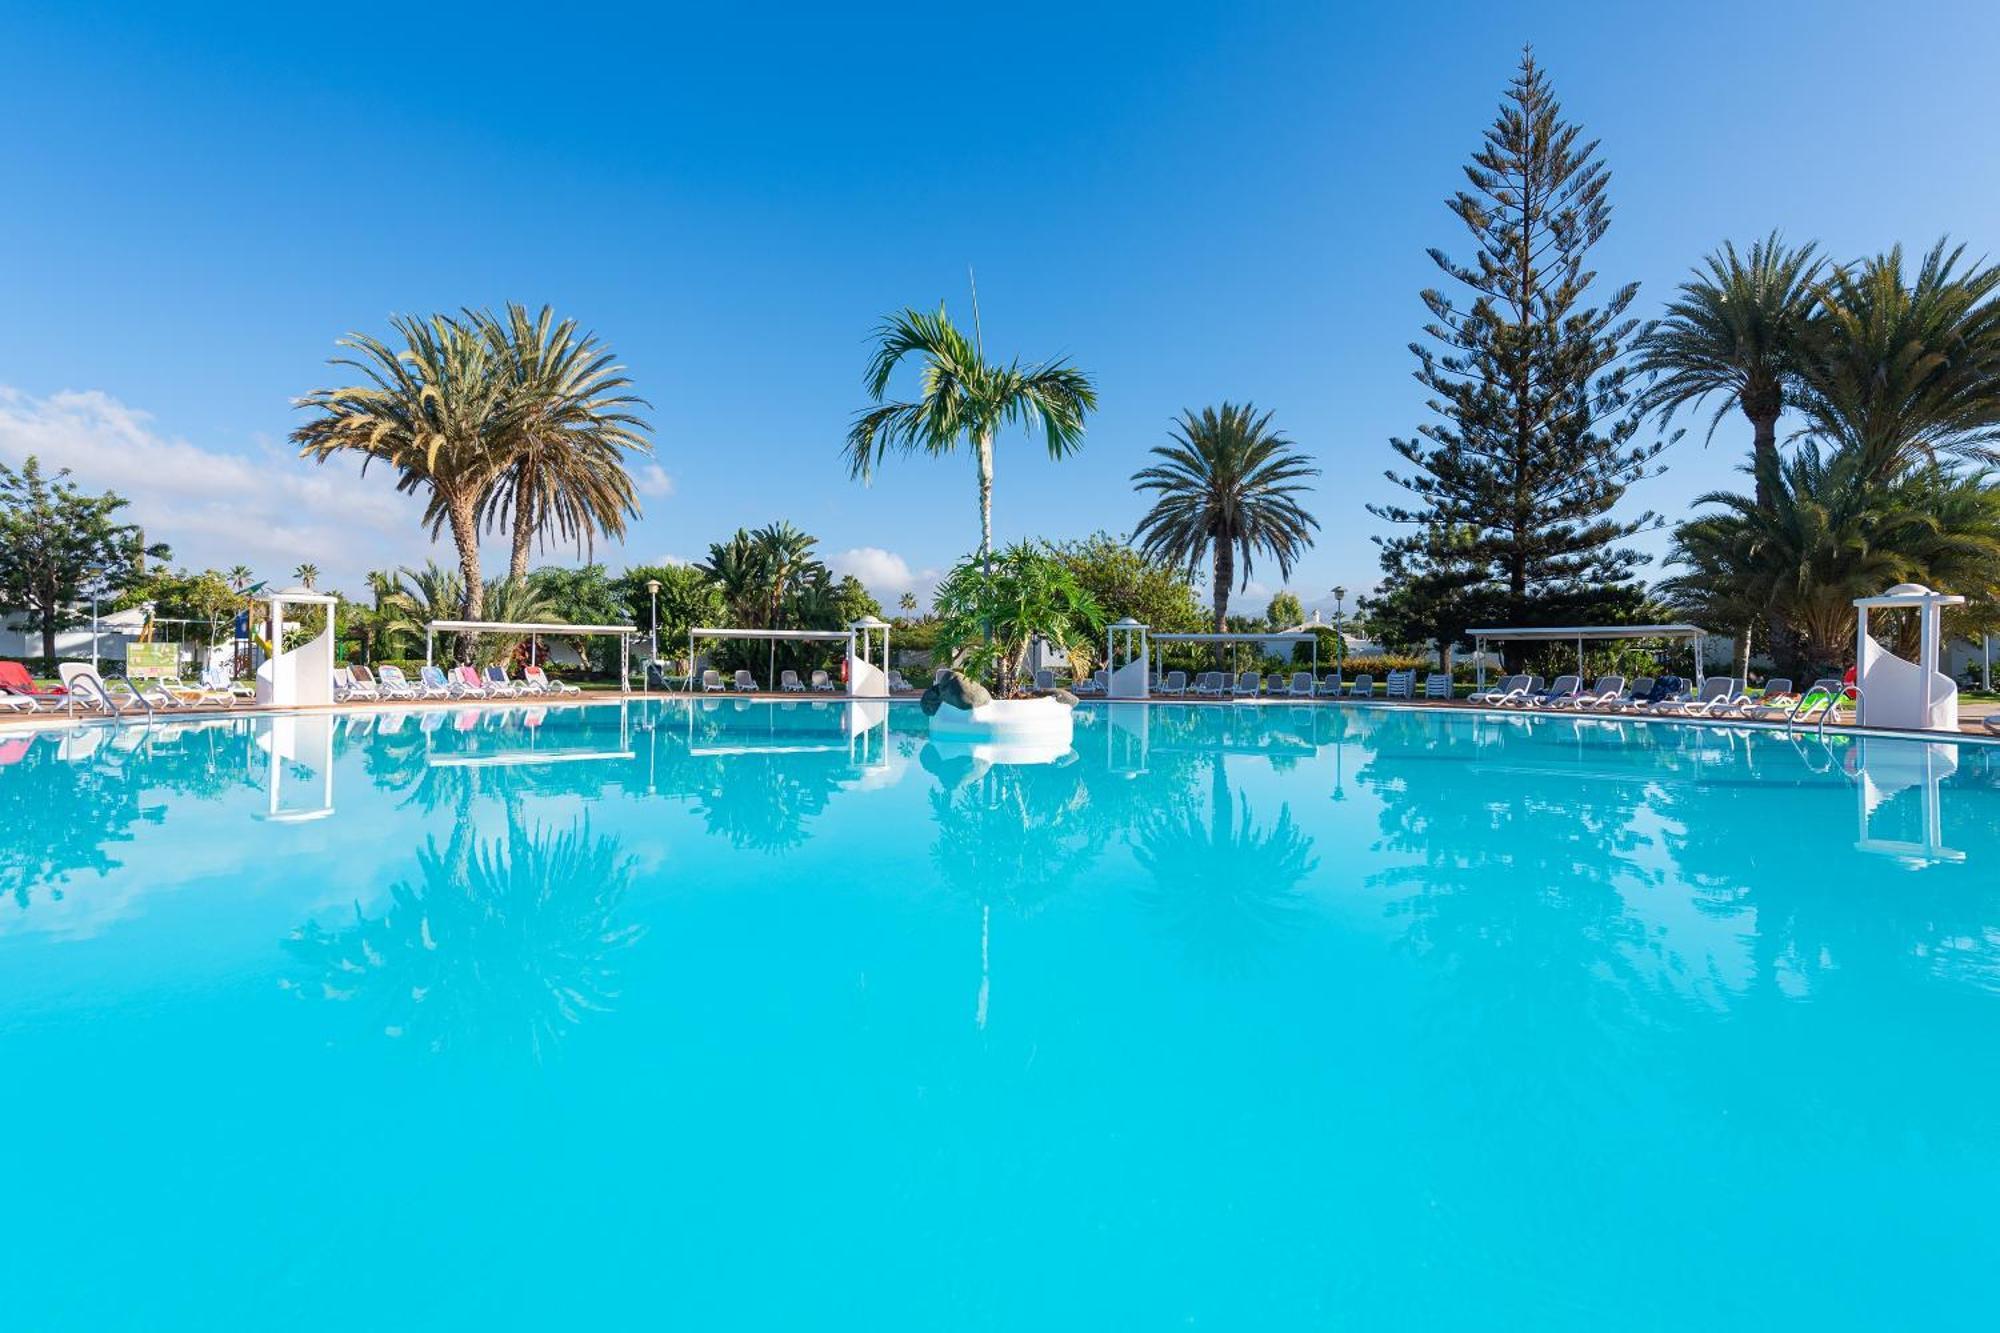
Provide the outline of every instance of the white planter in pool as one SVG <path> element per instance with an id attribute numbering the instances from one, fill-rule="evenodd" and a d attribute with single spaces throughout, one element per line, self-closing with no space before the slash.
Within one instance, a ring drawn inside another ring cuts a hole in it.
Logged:
<path id="1" fill-rule="evenodd" d="M 945 704 L 929 719 L 930 733 L 937 737 L 981 739 L 1068 749 L 1073 731 L 1071 706 L 1051 697 L 995 700 L 969 711 Z"/>

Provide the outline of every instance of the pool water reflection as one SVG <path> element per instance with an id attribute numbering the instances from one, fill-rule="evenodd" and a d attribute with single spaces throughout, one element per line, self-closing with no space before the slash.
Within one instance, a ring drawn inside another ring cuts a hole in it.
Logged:
<path id="1" fill-rule="evenodd" d="M 1864 1328 L 1978 1321 L 2000 1236 L 1989 1202 L 2000 1176 L 2000 747 L 1391 708 L 1085 705 L 1072 748 L 1053 754 L 934 742 L 911 705 L 652 700 L 576 708 L 412 711 L 87 729 L 0 742 L 0 1112 L 13 1151 L 0 1281 L 17 1328 L 676 1326 L 712 1328 L 1769 1327 Z"/>

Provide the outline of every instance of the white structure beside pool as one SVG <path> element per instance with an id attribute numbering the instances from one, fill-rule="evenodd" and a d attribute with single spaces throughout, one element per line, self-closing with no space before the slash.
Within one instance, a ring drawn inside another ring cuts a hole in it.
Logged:
<path id="1" fill-rule="evenodd" d="M 1857 619 L 1856 683 L 1860 691 L 1857 720 L 1861 725 L 1906 730 L 1958 731 L 1958 683 L 1940 670 L 1941 609 L 1965 604 L 1964 596 L 1937 593 L 1917 583 L 1898 584 L 1877 597 L 1856 599 Z M 1919 618 L 1919 660 L 1913 663 L 1890 652 L 1868 633 L 1870 610 L 1914 610 Z"/>

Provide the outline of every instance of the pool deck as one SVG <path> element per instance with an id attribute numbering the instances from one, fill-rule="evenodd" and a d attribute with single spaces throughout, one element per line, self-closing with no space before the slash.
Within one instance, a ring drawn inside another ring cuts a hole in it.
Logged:
<path id="1" fill-rule="evenodd" d="M 588 690 L 579 695 L 407 700 L 356 701 L 318 706 L 276 706 L 245 703 L 226 708 L 213 706 L 111 715 L 90 712 L 0 712 L 0 732 L 48 730 L 82 724 L 331 713 L 354 714 L 399 709 L 421 710 L 478 707 L 571 707 L 650 698 L 795 702 L 803 700 L 846 702 L 851 697 L 840 693 L 737 691 L 691 695 L 684 691 L 630 692 Z M 1589 709 L 1552 710 L 1492 707 L 1465 700 L 1390 700 L 1382 696 L 1361 700 L 1328 697 L 1298 698 L 1280 694 L 1249 698 L 1156 696 L 1143 700 L 1108 700 L 1091 695 L 1081 702 L 1148 705 L 1341 707 L 1404 708 L 1471 711 L 1500 716 L 1572 716 L 1713 726 L 1784 728 L 1784 720 L 1624 713 Z M 1960 736 L 2000 743 L 2000 735 L 1986 730 L 1982 719 L 2000 713 L 2000 702 L 1961 701 Z M 1838 721 L 1830 728 L 1845 733 L 1862 732 L 1910 736 L 1924 734 L 1858 726 Z M 916 691 L 891 695 L 891 702 L 915 703 L 920 696 Z"/>

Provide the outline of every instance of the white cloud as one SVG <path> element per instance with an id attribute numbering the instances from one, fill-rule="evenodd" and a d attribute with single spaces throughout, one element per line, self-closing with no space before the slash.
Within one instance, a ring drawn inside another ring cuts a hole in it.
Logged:
<path id="1" fill-rule="evenodd" d="M 675 494 L 676 486 L 674 478 L 657 464 L 647 464 L 633 473 L 634 487 L 640 495 L 655 498 L 669 498 Z"/>
<path id="2" fill-rule="evenodd" d="M 893 613 L 904 592 L 914 593 L 920 608 L 927 605 L 942 574 L 936 569 L 912 570 L 908 562 L 897 553 L 876 547 L 859 547 L 840 552 L 827 558 L 828 567 L 837 574 L 851 574 L 866 586 L 872 595 Z"/>
<path id="3" fill-rule="evenodd" d="M 91 490 L 113 490 L 131 501 L 126 517 L 143 528 L 148 540 L 169 543 L 175 564 L 196 568 L 250 564 L 261 577 L 285 579 L 298 563 L 317 563 L 330 586 L 353 582 L 368 569 L 423 560 L 433 548 L 420 526 L 421 500 L 397 493 L 388 474 L 374 470 L 364 479 L 348 464 L 317 465 L 298 458 L 289 449 L 262 445 L 242 454 L 208 448 L 158 432 L 150 415 L 100 391 L 64 391 L 40 398 L 0 385 L 0 461 L 16 466 L 32 453 L 50 470 L 70 468 L 78 485 Z"/>

